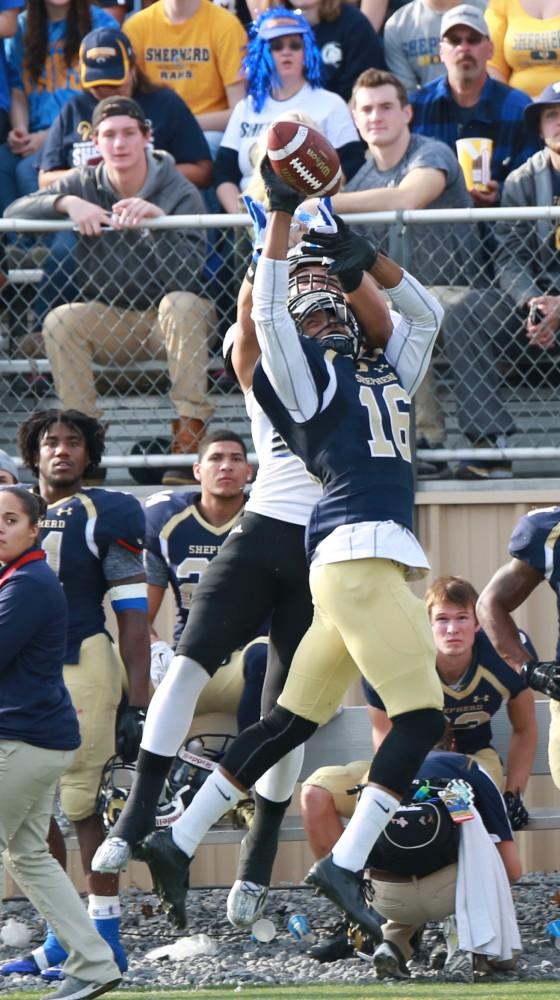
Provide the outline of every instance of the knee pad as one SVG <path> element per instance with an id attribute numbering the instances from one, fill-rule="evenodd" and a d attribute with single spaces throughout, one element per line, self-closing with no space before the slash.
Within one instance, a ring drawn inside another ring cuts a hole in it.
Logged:
<path id="1" fill-rule="evenodd" d="M 443 733 L 445 726 L 445 718 L 442 712 L 436 709 L 421 709 L 401 714 L 392 719 L 393 727 L 383 741 L 374 758 L 369 773 L 369 780 L 403 796 L 428 752 L 432 749 Z"/>

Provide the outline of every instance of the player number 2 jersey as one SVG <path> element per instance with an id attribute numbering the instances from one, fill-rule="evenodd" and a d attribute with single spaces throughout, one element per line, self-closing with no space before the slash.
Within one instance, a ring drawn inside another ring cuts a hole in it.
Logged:
<path id="1" fill-rule="evenodd" d="M 241 512 L 219 528 L 209 524 L 203 517 L 196 504 L 200 494 L 193 492 L 169 492 L 163 491 L 153 495 L 146 500 L 146 567 L 148 583 L 163 587 L 170 583 L 174 594 L 177 610 L 173 639 L 178 640 L 186 624 L 195 588 L 209 563 L 217 554 L 232 528 L 239 519 Z"/>

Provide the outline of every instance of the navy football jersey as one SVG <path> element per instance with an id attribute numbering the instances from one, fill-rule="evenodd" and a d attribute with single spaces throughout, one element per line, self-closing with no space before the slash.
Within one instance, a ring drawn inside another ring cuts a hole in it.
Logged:
<path id="1" fill-rule="evenodd" d="M 49 505 L 44 517 L 40 520 L 42 548 L 46 551 L 49 565 L 58 576 L 63 586 L 69 609 L 68 639 L 65 663 L 78 664 L 81 643 L 86 638 L 105 631 L 104 597 L 111 584 L 105 577 L 103 562 L 111 545 L 119 545 L 129 552 L 137 553 L 139 558 L 138 572 L 142 572 L 141 555 L 145 531 L 144 513 L 138 500 L 130 494 L 98 488 L 85 488 L 76 494 Z"/>
<path id="2" fill-rule="evenodd" d="M 475 754 L 480 750 L 491 746 L 492 740 L 491 720 L 503 704 L 516 696 L 527 687 L 520 675 L 499 656 L 485 633 L 480 630 L 476 634 L 471 664 L 462 679 L 458 688 L 451 687 L 442 682 L 444 697 L 444 714 L 452 725 L 457 752 L 463 754 Z M 372 687 L 362 680 L 362 685 L 366 701 L 374 707 L 384 709 L 384 704 Z M 526 635 L 519 633 L 531 656 L 536 656 L 533 646 Z"/>
<path id="3" fill-rule="evenodd" d="M 319 406 L 314 416 L 304 424 L 295 423 L 271 386 L 259 360 L 253 378 L 254 395 L 273 424 L 294 453 L 303 460 L 309 472 L 322 482 L 324 493 L 312 512 L 307 531 L 307 545 L 310 558 L 318 544 L 340 524 L 393 520 L 412 530 L 413 484 L 409 435 L 410 398 L 400 383 L 398 375 L 382 354 L 356 362 L 306 338 L 301 338 L 301 345 L 306 355 L 319 395 Z"/>
<path id="4" fill-rule="evenodd" d="M 169 492 L 163 491 L 149 497 L 145 503 L 146 527 L 146 552 L 160 559 L 167 566 L 167 578 L 173 589 L 177 610 L 174 637 L 177 642 L 186 624 L 195 588 L 208 564 L 216 556 L 234 524 L 238 521 L 242 511 L 224 525 L 216 527 L 208 523 L 201 514 L 196 504 L 200 494 L 193 492 Z M 147 563 L 148 583 L 160 583 L 150 575 L 150 559 Z"/>
<path id="5" fill-rule="evenodd" d="M 556 594 L 559 629 L 556 652 L 557 662 L 560 656 L 560 505 L 534 510 L 523 516 L 513 530 L 509 544 L 509 551 L 512 556 L 528 564 L 541 573 Z"/>

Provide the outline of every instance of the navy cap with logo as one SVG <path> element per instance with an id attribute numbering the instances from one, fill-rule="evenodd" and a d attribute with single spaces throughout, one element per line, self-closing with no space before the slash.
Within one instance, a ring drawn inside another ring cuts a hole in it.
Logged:
<path id="1" fill-rule="evenodd" d="M 127 116 L 136 120 L 142 125 L 148 127 L 148 123 L 143 110 L 137 102 L 131 98 L 117 95 L 102 99 L 95 107 L 92 118 L 92 131 L 96 132 L 101 122 L 110 117 L 119 116 Z"/>
<path id="2" fill-rule="evenodd" d="M 85 89 L 100 86 L 120 86 L 126 79 L 135 60 L 132 47 L 126 35 L 121 30 L 110 28 L 99 28 L 90 32 L 83 38 L 80 48 L 79 58 L 81 86 Z"/>
<path id="3" fill-rule="evenodd" d="M 560 81 L 548 86 L 529 104 L 524 108 L 524 116 L 527 129 L 539 133 L 540 119 L 541 113 L 544 107 L 560 103 Z"/>

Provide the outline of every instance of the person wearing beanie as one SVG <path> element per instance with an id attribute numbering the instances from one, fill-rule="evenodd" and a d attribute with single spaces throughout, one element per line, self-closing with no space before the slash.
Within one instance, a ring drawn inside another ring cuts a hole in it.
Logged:
<path id="1" fill-rule="evenodd" d="M 0 485 L 9 485 L 18 483 L 19 479 L 17 467 L 14 459 L 5 451 L 0 448 Z"/>

